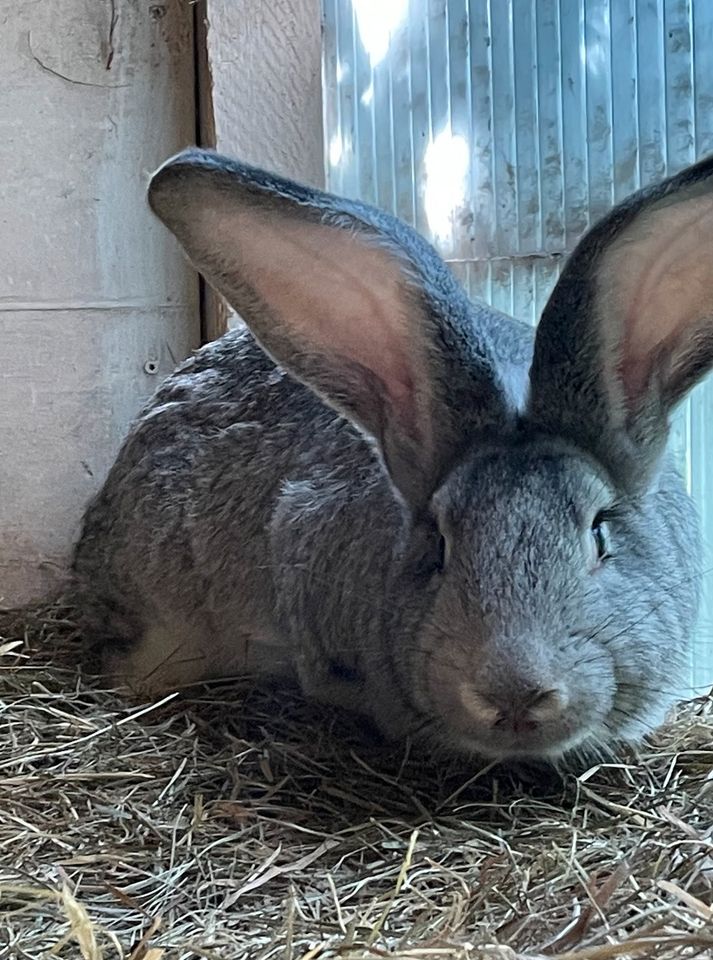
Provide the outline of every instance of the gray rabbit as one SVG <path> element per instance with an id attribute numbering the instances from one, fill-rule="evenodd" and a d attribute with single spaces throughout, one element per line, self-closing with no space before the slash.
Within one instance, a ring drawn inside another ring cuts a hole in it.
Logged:
<path id="1" fill-rule="evenodd" d="M 413 737 L 478 755 L 555 757 L 637 739 L 661 721 L 675 697 L 697 612 L 701 555 L 696 513 L 665 452 L 671 410 L 713 365 L 713 157 L 625 201 L 591 230 L 570 256 L 535 331 L 468 298 L 433 249 L 403 222 L 370 207 L 301 186 L 211 152 L 192 148 L 167 161 L 150 180 L 150 207 L 180 241 L 194 265 L 226 296 L 248 325 L 202 348 L 166 380 L 135 422 L 100 493 L 89 507 L 73 565 L 83 630 L 109 677 L 142 692 L 157 692 L 207 678 L 251 672 L 297 678 L 307 695 L 365 713 L 387 737 Z"/>

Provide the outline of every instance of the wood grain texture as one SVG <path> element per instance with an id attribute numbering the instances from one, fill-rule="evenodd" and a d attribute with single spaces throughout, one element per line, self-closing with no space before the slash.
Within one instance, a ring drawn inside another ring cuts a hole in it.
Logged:
<path id="1" fill-rule="evenodd" d="M 204 24 L 207 61 L 200 73 L 200 91 L 210 90 L 212 107 L 208 122 L 202 126 L 206 143 L 243 160 L 315 186 L 323 187 L 325 182 L 322 103 L 322 32 L 320 0 L 201 0 L 200 8 L 205 2 Z M 215 339 L 238 319 L 220 296 L 207 289 L 203 304 L 203 326 L 205 339 Z"/>
<path id="2" fill-rule="evenodd" d="M 234 154 L 244 160 L 316 186 L 324 184 L 321 67 L 321 16 L 319 0 L 272 0 L 265 2 L 250 0 L 207 0 L 207 42 L 213 89 L 213 108 L 217 146 L 220 150 Z"/>
<path id="3" fill-rule="evenodd" d="M 0 580 L 0 603 L 21 604 L 58 587 L 85 503 L 102 480 L 136 411 L 164 375 L 198 343 L 199 331 L 196 277 L 187 267 L 175 241 L 149 212 L 144 199 L 148 175 L 167 155 L 194 141 L 193 16 L 185 0 L 145 3 L 92 0 L 31 0 L 23 4 L 5 4 L 0 40 L 1 201 L 0 206 Z"/>

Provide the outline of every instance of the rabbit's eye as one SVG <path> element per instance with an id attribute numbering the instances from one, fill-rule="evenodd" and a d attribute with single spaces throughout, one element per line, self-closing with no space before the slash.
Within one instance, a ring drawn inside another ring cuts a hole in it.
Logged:
<path id="1" fill-rule="evenodd" d="M 591 530 L 597 561 L 603 561 L 609 556 L 608 541 L 606 525 L 604 518 L 601 514 L 598 514 L 592 523 Z"/>

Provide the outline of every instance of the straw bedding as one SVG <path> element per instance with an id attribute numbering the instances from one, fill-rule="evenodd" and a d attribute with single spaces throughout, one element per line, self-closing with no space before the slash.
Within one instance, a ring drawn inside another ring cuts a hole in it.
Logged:
<path id="1" fill-rule="evenodd" d="M 82 679 L 78 639 L 68 610 L 59 605 L 38 612 L 0 615 L 0 958 L 72 958 L 310 960 L 373 960 L 389 956 L 413 960 L 529 960 L 552 955 L 578 960 L 624 957 L 713 957 L 713 704 L 705 699 L 692 702 L 643 750 L 577 776 L 514 771 L 378 747 L 356 730 L 353 720 L 306 705 L 294 691 L 259 689 L 247 683 L 197 688 L 182 699 L 132 705 Z"/>

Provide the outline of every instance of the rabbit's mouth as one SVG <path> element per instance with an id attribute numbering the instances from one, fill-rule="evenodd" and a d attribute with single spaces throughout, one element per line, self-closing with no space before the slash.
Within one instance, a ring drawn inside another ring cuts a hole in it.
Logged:
<path id="1" fill-rule="evenodd" d="M 604 682 L 599 690 L 585 692 L 578 685 L 576 695 L 564 680 L 535 683 L 508 674 L 508 684 L 498 686 L 487 672 L 476 682 L 463 671 L 458 674 L 445 668 L 431 673 L 429 686 L 430 712 L 439 716 L 444 737 L 464 751 L 499 760 L 519 757 L 557 759 L 591 741 L 594 729 L 606 729 L 606 716 L 611 707 L 613 693 Z"/>
<path id="2" fill-rule="evenodd" d="M 458 746 L 462 751 L 497 760 L 526 759 L 545 759 L 550 761 L 557 760 L 574 751 L 591 738 L 590 728 L 576 727 L 563 736 L 561 729 L 556 733 L 542 729 L 527 732 L 487 731 L 480 733 L 460 733 L 458 737 Z"/>

